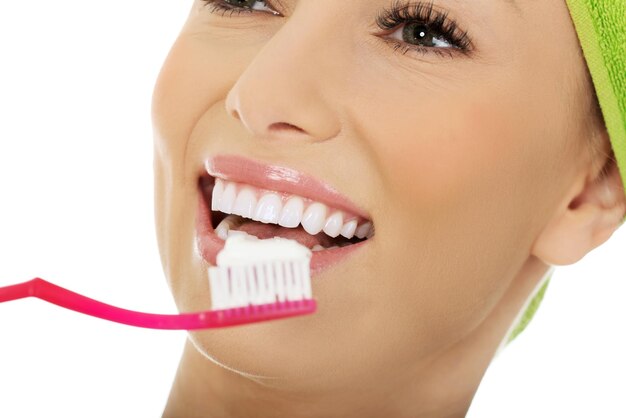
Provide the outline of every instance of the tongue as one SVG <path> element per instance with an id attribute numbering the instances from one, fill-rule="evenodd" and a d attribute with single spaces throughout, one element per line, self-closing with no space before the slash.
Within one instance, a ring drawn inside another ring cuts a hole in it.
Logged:
<path id="1" fill-rule="evenodd" d="M 316 245 L 321 245 L 325 247 L 330 247 L 337 244 L 331 237 L 321 232 L 313 236 L 309 234 L 300 226 L 297 228 L 287 228 L 273 224 L 266 224 L 250 220 L 247 220 L 244 224 L 232 229 L 243 231 L 250 235 L 253 235 L 261 239 L 267 239 L 275 237 L 280 237 L 294 240 L 302 245 L 311 248 Z"/>

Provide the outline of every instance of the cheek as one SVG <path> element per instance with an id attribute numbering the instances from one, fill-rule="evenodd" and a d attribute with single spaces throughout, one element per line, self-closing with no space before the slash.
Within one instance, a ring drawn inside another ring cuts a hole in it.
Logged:
<path id="1" fill-rule="evenodd" d="M 164 245 L 169 231 L 174 231 L 177 225 L 169 225 L 173 220 L 166 217 L 178 213 L 169 206 L 181 204 L 181 191 L 174 186 L 181 183 L 189 175 L 196 175 L 196 172 L 184 172 L 198 168 L 190 163 L 188 154 L 195 150 L 192 140 L 192 135 L 202 117 L 213 107 L 221 105 L 237 73 L 237 58 L 225 59 L 227 53 L 218 46 L 207 45 L 207 41 L 196 34 L 190 34 L 183 31 L 171 49 L 163 65 L 155 85 L 152 100 L 152 118 L 154 139 L 155 205 L 160 245 Z M 193 186 L 192 181 L 185 186 Z M 169 253 L 162 250 L 163 255 Z"/>
<path id="2" fill-rule="evenodd" d="M 458 337 L 480 321 L 499 299 L 517 270 L 528 256 L 526 252 L 535 234 L 532 222 L 537 206 L 549 193 L 550 165 L 545 163 L 552 151 L 543 146 L 540 135 L 542 119 L 520 117 L 524 103 L 473 94 L 470 101 L 464 96 L 430 97 L 422 102 L 408 97 L 403 104 L 398 95 L 393 102 L 378 104 L 377 117 L 363 118 L 368 143 L 373 149 L 378 170 L 384 178 L 385 216 L 380 217 L 377 235 L 384 244 L 379 246 L 389 259 L 406 261 L 387 265 L 382 276 L 397 278 L 397 287 L 387 289 L 389 299 L 405 300 L 397 306 L 419 306 L 405 315 L 419 315 L 426 328 L 421 334 L 425 339 L 441 333 L 443 339 Z M 402 114 L 398 109 L 411 109 Z"/>
<path id="3" fill-rule="evenodd" d="M 210 96 L 210 90 L 204 81 L 203 72 L 209 70 L 200 61 L 193 45 L 181 36 L 173 46 L 161 70 L 154 89 L 152 105 L 152 114 L 157 150 L 170 158 L 183 149 L 187 138 L 189 138 L 192 129 L 208 102 L 206 101 Z"/>
<path id="4" fill-rule="evenodd" d="M 523 183 L 525 178 L 520 176 L 529 160 L 528 149 L 520 141 L 527 137 L 515 127 L 514 119 L 509 112 L 493 110 L 493 106 L 476 103 L 461 103 L 458 98 L 447 98 L 439 100 L 431 99 L 423 106 L 413 106 L 412 112 L 400 118 L 390 113 L 385 119 L 385 124 L 376 136 L 378 161 L 384 173 L 387 192 L 398 207 L 412 213 L 426 211 L 434 215 L 447 211 L 454 212 L 471 201 L 495 203 L 499 199 L 508 199 L 507 189 L 518 183 Z"/>
<path id="5" fill-rule="evenodd" d="M 169 158 L 182 157 L 181 153 L 185 148 L 197 123 L 210 108 L 216 105 L 222 106 L 228 92 L 245 67 L 248 53 L 244 50 L 238 49 L 235 55 L 231 49 L 225 48 L 222 43 L 205 39 L 200 35 L 183 32 L 175 42 L 163 66 L 155 85 L 152 104 L 152 112 L 157 150 L 170 154 Z"/>
<path id="6" fill-rule="evenodd" d="M 369 116 L 362 119 L 367 135 L 366 141 L 372 148 L 385 186 L 386 200 L 398 217 L 415 221 L 416 215 L 431 221 L 438 220 L 445 224 L 446 220 L 459 217 L 481 223 L 521 223 L 527 223 L 531 218 L 534 207 L 552 193 L 555 173 L 559 168 L 555 162 L 562 159 L 558 129 L 551 129 L 544 115 L 548 113 L 531 100 L 516 94 L 511 86 L 507 91 L 482 87 L 481 89 L 449 89 L 455 93 L 425 91 L 417 92 L 409 96 L 405 93 L 377 95 L 388 98 L 388 103 L 378 103 Z M 415 97 L 426 97 L 422 101 Z"/>

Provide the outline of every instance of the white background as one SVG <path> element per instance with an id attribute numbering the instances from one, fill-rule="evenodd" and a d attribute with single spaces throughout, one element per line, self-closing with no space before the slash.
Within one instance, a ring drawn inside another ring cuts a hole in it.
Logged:
<path id="1" fill-rule="evenodd" d="M 176 312 L 160 266 L 153 223 L 152 142 L 149 99 L 158 70 L 190 7 L 190 0 L 126 0 L 94 1 L 62 0 L 52 2 L 2 1 L 0 9 L 0 285 L 12 284 L 38 276 L 100 300 L 127 308 L 155 312 Z M 626 311 L 626 227 L 606 244 L 573 267 L 558 267 L 534 322 L 492 364 L 475 399 L 469 417 L 626 417 L 626 407 L 620 401 L 626 391 L 626 344 L 623 334 Z M 185 337 L 184 332 L 146 330 L 115 324 L 67 311 L 31 298 L 0 305 L 0 417 L 157 417 L 162 413 Z"/>

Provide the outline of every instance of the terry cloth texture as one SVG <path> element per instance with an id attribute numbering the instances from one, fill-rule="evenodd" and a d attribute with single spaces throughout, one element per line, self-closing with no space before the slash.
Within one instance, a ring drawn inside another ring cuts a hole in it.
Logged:
<path id="1" fill-rule="evenodd" d="M 626 192 L 626 0 L 566 0 L 567 5 L 592 79 L 623 183 Z M 506 336 L 505 345 L 509 343 L 522 332 L 532 318 L 542 300 L 551 276 L 547 279 L 531 298 L 524 312 L 512 328 L 512 332 Z M 621 223 L 626 222 L 626 216 Z"/>
<path id="2" fill-rule="evenodd" d="M 595 89 L 618 165 L 622 180 L 626 190 L 626 0 L 566 0 Z"/>

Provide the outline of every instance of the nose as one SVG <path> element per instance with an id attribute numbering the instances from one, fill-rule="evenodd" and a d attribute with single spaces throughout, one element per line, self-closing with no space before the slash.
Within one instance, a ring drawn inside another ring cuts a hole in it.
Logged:
<path id="1" fill-rule="evenodd" d="M 324 65 L 324 57 L 314 52 L 324 49 L 320 38 L 315 39 L 316 34 L 320 33 L 318 28 L 298 26 L 297 21 L 288 21 L 264 44 L 247 66 L 228 93 L 225 103 L 227 112 L 242 123 L 254 137 L 269 139 L 288 138 L 301 138 L 316 142 L 327 140 L 337 135 L 340 130 L 339 118 L 331 103 L 325 97 L 324 92 L 328 92 L 332 87 L 332 70 L 337 65 Z M 295 15 L 289 19 L 296 19 Z"/>

